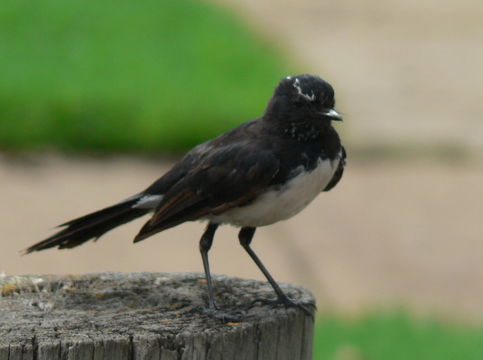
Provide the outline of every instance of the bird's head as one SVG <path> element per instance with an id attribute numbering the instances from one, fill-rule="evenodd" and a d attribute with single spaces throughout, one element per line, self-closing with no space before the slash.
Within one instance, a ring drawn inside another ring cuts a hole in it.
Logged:
<path id="1" fill-rule="evenodd" d="M 266 114 L 270 117 L 286 119 L 292 121 L 302 121 L 319 122 L 322 124 L 330 124 L 331 121 L 341 121 L 342 117 L 334 108 L 335 104 L 334 91 L 331 85 L 317 76 L 306 74 L 292 76 L 287 76 L 280 81 L 268 106 Z"/>

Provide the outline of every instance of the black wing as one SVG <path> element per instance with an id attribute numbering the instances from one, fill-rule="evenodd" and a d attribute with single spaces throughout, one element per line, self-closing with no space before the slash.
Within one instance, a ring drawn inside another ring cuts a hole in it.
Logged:
<path id="1" fill-rule="evenodd" d="M 323 191 L 328 191 L 335 187 L 338 183 L 342 177 L 346 163 L 346 153 L 345 149 L 342 145 L 341 150 L 342 152 L 338 167 L 335 172 L 332 178 L 328 184 L 324 189 Z"/>
<path id="2" fill-rule="evenodd" d="M 245 204 L 251 201 L 267 188 L 279 170 L 279 161 L 270 150 L 261 150 L 253 142 L 241 141 L 237 143 L 215 148 L 210 151 L 179 181 L 167 191 L 153 216 L 143 227 L 136 237 L 135 242 L 142 240 L 156 233 L 184 222 L 198 219 L 213 214 L 220 214 L 231 208 Z"/>

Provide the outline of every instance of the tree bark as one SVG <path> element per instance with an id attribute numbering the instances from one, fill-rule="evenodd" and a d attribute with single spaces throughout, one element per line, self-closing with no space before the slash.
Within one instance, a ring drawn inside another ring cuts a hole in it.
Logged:
<path id="1" fill-rule="evenodd" d="M 202 274 L 190 273 L 101 273 L 77 276 L 0 276 L 0 360 L 56 360 L 67 359 L 90 360 L 137 360 L 141 359 L 172 360 L 258 359 L 263 360 L 279 359 L 296 360 L 312 359 L 313 317 L 306 315 L 301 309 L 252 304 L 255 298 L 275 298 L 272 290 L 267 283 L 224 276 L 214 276 L 215 295 L 221 309 L 228 311 L 243 311 L 245 316 L 238 322 L 224 321 L 207 316 L 202 310 L 207 302 L 206 283 Z M 293 299 L 313 303 L 314 299 L 309 291 L 301 287 L 288 284 L 281 284 L 284 291 Z"/>

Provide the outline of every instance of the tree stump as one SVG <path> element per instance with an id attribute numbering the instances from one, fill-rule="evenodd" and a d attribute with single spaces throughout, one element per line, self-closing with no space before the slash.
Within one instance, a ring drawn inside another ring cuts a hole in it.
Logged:
<path id="1" fill-rule="evenodd" d="M 272 359 L 302 360 L 311 359 L 313 330 L 313 317 L 306 315 L 301 309 L 252 304 L 255 298 L 275 298 L 271 287 L 264 282 L 241 279 L 219 275 L 214 277 L 215 295 L 221 308 L 228 310 L 243 310 L 246 314 L 240 322 L 225 322 L 207 316 L 203 311 L 207 299 L 204 275 L 195 273 L 100 273 L 76 276 L 0 276 L 0 360 L 59 360 L 64 359 L 93 360 L 101 359 L 124 360 L 155 359 L 159 360 Z M 301 287 L 288 284 L 281 284 L 284 291 L 294 299 L 313 303 L 314 299 L 309 291 Z"/>

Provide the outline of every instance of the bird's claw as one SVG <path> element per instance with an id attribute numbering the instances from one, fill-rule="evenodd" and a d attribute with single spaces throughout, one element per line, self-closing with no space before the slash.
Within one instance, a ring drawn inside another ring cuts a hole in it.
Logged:
<path id="1" fill-rule="evenodd" d="M 301 309 L 305 314 L 311 317 L 314 317 L 314 312 L 316 308 L 315 304 L 311 302 L 304 302 L 293 300 L 286 296 L 276 298 L 274 299 L 265 299 L 261 298 L 255 299 L 252 303 L 252 305 L 259 303 L 263 305 L 269 305 L 273 306 L 280 305 L 284 306 L 288 308 L 292 307 Z"/>

